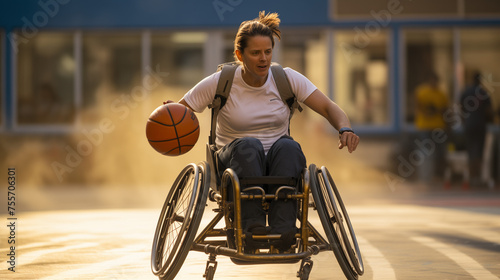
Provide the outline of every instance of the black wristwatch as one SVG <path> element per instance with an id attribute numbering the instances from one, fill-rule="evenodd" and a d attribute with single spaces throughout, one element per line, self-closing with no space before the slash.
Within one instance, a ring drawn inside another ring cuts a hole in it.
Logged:
<path id="1" fill-rule="evenodd" d="M 354 133 L 354 132 L 351 128 L 347 127 L 342 127 L 339 131 L 339 135 L 341 135 L 345 132 L 350 132 Z"/>

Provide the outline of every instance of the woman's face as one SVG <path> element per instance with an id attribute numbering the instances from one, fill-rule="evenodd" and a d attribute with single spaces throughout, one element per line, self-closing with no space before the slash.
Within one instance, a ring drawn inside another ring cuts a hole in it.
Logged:
<path id="1" fill-rule="evenodd" d="M 247 43 L 247 47 L 241 52 L 237 50 L 236 54 L 239 60 L 243 62 L 245 69 L 256 78 L 266 78 L 268 73 L 269 68 L 271 64 L 272 58 L 272 51 L 273 51 L 271 38 L 270 37 L 257 35 L 249 38 Z"/>

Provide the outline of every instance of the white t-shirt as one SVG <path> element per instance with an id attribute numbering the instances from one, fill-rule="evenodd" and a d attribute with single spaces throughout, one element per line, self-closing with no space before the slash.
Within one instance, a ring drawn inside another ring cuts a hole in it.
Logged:
<path id="1" fill-rule="evenodd" d="M 216 130 L 216 144 L 219 149 L 237 138 L 252 137 L 259 139 L 262 143 L 266 153 L 277 139 L 284 135 L 288 135 L 289 119 L 290 112 L 288 106 L 282 101 L 273 77 L 271 69 L 264 85 L 260 87 L 253 87 L 246 84 L 242 78 L 241 65 L 236 70 L 231 90 L 225 105 L 219 113 Z M 184 95 L 184 99 L 191 108 L 197 112 L 203 112 L 206 107 L 211 104 L 215 96 L 218 81 L 220 76 L 220 72 L 216 72 L 201 81 Z M 298 101 L 303 102 L 318 88 L 304 76 L 293 69 L 285 68 L 285 72 Z"/>

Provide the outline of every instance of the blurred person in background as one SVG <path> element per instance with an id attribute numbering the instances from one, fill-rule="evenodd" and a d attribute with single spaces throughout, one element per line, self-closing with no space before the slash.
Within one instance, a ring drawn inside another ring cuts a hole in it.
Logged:
<path id="1" fill-rule="evenodd" d="M 439 86 L 439 76 L 434 72 L 430 72 L 425 83 L 416 88 L 415 95 L 416 100 L 415 122 L 415 126 L 417 130 L 417 137 L 416 141 L 433 141 L 435 148 L 424 153 L 425 158 L 418 168 L 417 172 L 419 181 L 427 183 L 431 182 L 438 175 L 443 174 L 444 170 L 446 153 L 446 143 L 439 143 L 433 139 L 432 135 L 433 131 L 441 130 L 446 131 L 447 127 L 444 117 L 445 112 L 449 106 L 449 99 L 447 95 Z"/>
<path id="2" fill-rule="evenodd" d="M 484 89 L 481 84 L 481 74 L 477 71 L 473 76 L 472 83 L 468 86 L 465 89 L 461 95 L 460 99 L 466 143 L 466 148 L 468 156 L 468 165 L 470 177 L 470 183 L 471 187 L 476 187 L 480 186 L 481 181 L 480 177 L 481 173 L 487 126 L 488 123 L 493 121 L 493 110 L 489 94 Z"/>

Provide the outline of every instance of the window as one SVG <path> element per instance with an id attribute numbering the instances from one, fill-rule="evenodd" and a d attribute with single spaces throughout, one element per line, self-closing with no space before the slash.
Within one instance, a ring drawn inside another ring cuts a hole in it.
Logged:
<path id="1" fill-rule="evenodd" d="M 153 90 L 153 96 L 160 96 L 158 102 L 163 101 L 167 99 L 177 101 L 191 88 L 204 78 L 204 60 L 203 51 L 205 43 L 207 39 L 207 33 L 203 32 L 154 32 L 151 36 L 151 67 L 159 70 L 164 73 L 168 73 L 168 75 L 162 77 L 161 83 L 162 87 L 158 87 Z"/>
<path id="2" fill-rule="evenodd" d="M 203 67 L 203 52 L 204 44 L 207 39 L 207 34 L 204 32 L 176 32 L 172 33 L 154 33 L 151 38 L 152 52 L 152 65 L 169 73 L 169 77 L 164 81 L 171 85 L 186 87 L 190 88 L 204 78 Z"/>
<path id="3" fill-rule="evenodd" d="M 16 120 L 18 125 L 49 124 L 72 124 L 75 118 L 74 101 L 74 87 L 75 67 L 73 34 L 66 32 L 44 32 L 39 33 L 28 41 L 19 45 L 17 60 L 17 109 Z"/>
<path id="4" fill-rule="evenodd" d="M 405 99 L 405 121 L 409 124 L 414 123 L 415 107 L 415 91 L 417 87 L 427 82 L 432 72 L 438 76 L 438 87 L 451 97 L 453 92 L 453 80 L 454 76 L 453 59 L 453 50 L 452 29 L 408 29 L 404 31 L 405 44 L 404 46 L 406 65 L 405 88 L 406 90 Z"/>
<path id="5" fill-rule="evenodd" d="M 376 33 L 371 33 L 371 37 L 365 33 L 361 34 L 355 30 L 350 31 L 346 30 L 344 31 L 336 31 L 334 34 L 334 51 L 333 62 L 334 68 L 333 72 L 334 76 L 334 101 L 338 103 L 340 107 L 344 109 L 349 117 L 352 124 L 358 126 L 373 125 L 377 126 L 388 125 L 391 119 L 391 114 L 390 99 L 388 85 L 389 74 L 388 65 L 387 50 L 388 32 L 385 30 L 380 30 Z"/>
<path id="6" fill-rule="evenodd" d="M 479 72 L 483 77 L 482 82 L 484 87 L 490 95 L 493 105 L 497 111 L 500 107 L 500 70 L 498 66 L 498 61 L 500 61 L 500 37 L 496 34 L 500 34 L 500 28 L 486 28 L 465 28 L 460 30 L 460 48 L 461 52 L 460 59 L 463 70 L 459 78 L 460 89 L 471 83 L 474 72 Z"/>
<path id="7" fill-rule="evenodd" d="M 83 109 L 81 113 L 81 119 L 83 123 L 97 123 L 100 116 L 98 110 L 103 103 L 107 104 L 111 99 L 123 94 L 130 94 L 133 87 L 140 84 L 141 80 L 141 36 L 139 32 L 129 32 L 125 33 L 115 32 L 89 32 L 83 34 L 82 47 L 83 56 L 82 85 L 82 91 L 83 95 L 82 102 Z"/>
<path id="8" fill-rule="evenodd" d="M 327 46 L 325 32 L 320 32 L 316 30 L 304 30 L 297 29 L 293 30 L 284 30 L 282 34 L 282 40 L 280 43 L 280 58 L 281 64 L 285 67 L 289 67 L 303 74 L 315 84 L 324 94 L 328 94 L 327 70 L 327 66 L 326 62 L 327 58 Z"/>
<path id="9" fill-rule="evenodd" d="M 225 32 L 223 38 L 223 47 L 224 51 L 223 52 L 223 59 L 224 59 L 223 63 L 228 62 L 234 61 L 235 60 L 234 55 L 234 42 L 236 34 L 235 32 Z"/>

